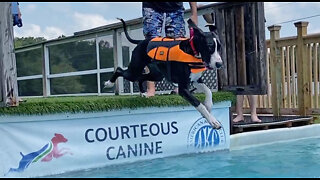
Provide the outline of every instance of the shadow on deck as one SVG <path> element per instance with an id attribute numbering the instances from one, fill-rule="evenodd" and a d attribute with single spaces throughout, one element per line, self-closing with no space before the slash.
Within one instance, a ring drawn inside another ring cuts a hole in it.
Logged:
<path id="1" fill-rule="evenodd" d="M 231 119 L 231 134 L 253 131 L 280 128 L 289 127 L 293 127 L 306 125 L 313 124 L 314 120 L 312 116 L 307 116 L 287 115 L 277 117 L 270 115 L 258 115 L 258 117 L 263 121 L 260 123 L 251 122 L 251 118 L 250 115 L 244 115 L 245 119 L 245 120 L 240 122 L 234 123 Z M 233 118 L 237 117 L 233 114 Z"/>

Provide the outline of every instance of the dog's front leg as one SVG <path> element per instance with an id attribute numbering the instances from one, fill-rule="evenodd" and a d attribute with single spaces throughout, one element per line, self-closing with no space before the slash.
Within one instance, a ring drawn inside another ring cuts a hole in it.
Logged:
<path id="1" fill-rule="evenodd" d="M 212 97 L 212 93 L 210 89 L 203 83 L 201 79 L 199 79 L 199 80 L 193 83 L 193 84 L 197 89 L 205 94 L 205 99 L 203 103 L 207 109 L 210 114 L 212 109 L 213 104 Z"/>
<path id="2" fill-rule="evenodd" d="M 221 125 L 216 119 L 207 109 L 199 100 L 192 95 L 188 89 L 189 88 L 184 87 L 183 85 L 179 84 L 179 95 L 181 96 L 194 106 L 209 123 L 212 127 L 216 129 L 220 129 L 221 127 Z"/>

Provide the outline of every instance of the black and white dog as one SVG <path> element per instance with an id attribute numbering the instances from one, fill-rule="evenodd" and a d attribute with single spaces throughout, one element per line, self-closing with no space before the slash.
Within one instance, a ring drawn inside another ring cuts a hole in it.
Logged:
<path id="1" fill-rule="evenodd" d="M 137 81 L 139 82 L 140 90 L 142 90 L 142 82 L 147 81 L 161 81 L 164 77 L 169 81 L 178 84 L 179 95 L 185 99 L 199 111 L 206 119 L 213 128 L 217 129 L 221 128 L 221 124 L 216 119 L 210 112 L 213 104 L 212 99 L 212 92 L 203 82 L 201 78 L 202 74 L 205 69 L 211 69 L 220 68 L 223 63 L 220 55 L 221 47 L 217 33 L 215 33 L 216 28 L 212 25 L 209 25 L 210 32 L 204 32 L 194 24 L 190 18 L 188 22 L 190 29 L 190 38 L 174 39 L 169 39 L 169 43 L 158 42 L 153 39 L 137 40 L 131 39 L 127 32 L 125 21 L 121 20 L 124 26 L 124 32 L 129 41 L 137 45 L 133 51 L 130 63 L 127 70 L 123 70 L 122 68 L 118 67 L 110 79 L 104 83 L 106 89 L 113 87 L 116 80 L 121 75 L 123 78 L 133 82 Z M 189 89 L 191 83 L 200 91 L 206 93 L 205 101 L 202 103 L 196 98 L 192 94 Z M 180 56 L 177 52 L 172 53 L 163 49 L 175 49 L 182 52 Z M 182 61 L 174 60 L 179 57 L 177 56 L 190 60 Z M 144 73 L 145 66 L 148 66 L 150 73 Z M 191 62 L 191 59 L 195 59 L 196 62 Z M 162 55 L 165 58 L 157 58 Z M 160 38 L 164 41 L 165 38 Z"/>

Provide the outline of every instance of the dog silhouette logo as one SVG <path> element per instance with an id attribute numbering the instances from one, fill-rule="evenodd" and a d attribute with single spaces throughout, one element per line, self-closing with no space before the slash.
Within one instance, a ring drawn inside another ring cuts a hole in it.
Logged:
<path id="1" fill-rule="evenodd" d="M 29 167 L 30 164 L 33 163 L 37 162 L 41 159 L 42 162 L 48 162 L 52 160 L 54 158 L 58 158 L 68 153 L 72 155 L 73 153 L 67 148 L 63 148 L 59 149 L 58 146 L 59 143 L 66 143 L 68 140 L 61 134 L 55 133 L 54 136 L 49 143 L 43 146 L 40 150 L 33 152 L 29 153 L 25 155 L 21 152 L 20 151 L 21 159 L 19 162 L 19 166 L 16 168 L 10 168 L 8 172 L 3 176 L 5 176 L 12 172 L 22 172 Z"/>
<path id="2" fill-rule="evenodd" d="M 224 128 L 222 127 L 219 129 L 213 129 L 211 125 L 207 122 L 205 118 L 202 117 L 197 120 L 193 125 L 190 130 L 188 134 L 188 147 L 193 147 L 197 149 L 203 149 L 211 147 L 215 147 L 226 143 L 226 138 Z"/>
<path id="3" fill-rule="evenodd" d="M 41 161 L 46 162 L 50 161 L 54 158 L 58 158 L 68 153 L 70 153 L 72 156 L 72 154 L 69 150 L 71 149 L 65 148 L 59 149 L 58 146 L 59 143 L 64 143 L 68 141 L 63 135 L 59 134 L 56 133 L 54 137 L 51 140 L 51 142 L 53 146 L 52 151 L 44 157 Z"/>

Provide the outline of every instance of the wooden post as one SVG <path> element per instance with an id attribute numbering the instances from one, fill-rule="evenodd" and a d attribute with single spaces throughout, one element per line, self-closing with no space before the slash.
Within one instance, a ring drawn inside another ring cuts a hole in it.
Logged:
<path id="1" fill-rule="evenodd" d="M 16 64 L 16 60 L 14 50 L 13 22 L 11 10 L 11 2 L 2 2 L 0 5 L 0 107 L 9 106 L 19 106 L 18 94 L 17 77 Z"/>
<path id="2" fill-rule="evenodd" d="M 255 8 L 257 8 L 257 4 L 253 3 L 249 3 L 244 6 L 244 27 L 245 40 L 244 38 L 245 44 L 245 50 L 244 48 L 246 68 L 244 72 L 245 72 L 247 77 L 246 80 L 247 80 L 245 85 L 249 84 L 252 85 L 257 85 L 259 80 L 258 79 L 258 74 L 257 61 L 258 61 L 257 57 L 258 51 L 257 47 L 256 18 Z"/>
<path id="3" fill-rule="evenodd" d="M 319 73 L 318 72 L 318 47 L 316 43 L 314 43 L 313 50 L 313 55 L 314 59 L 313 60 L 314 64 L 313 69 L 314 75 L 315 91 L 315 104 L 314 108 L 319 108 L 319 98 L 318 100 L 319 96 L 318 94 L 319 92 L 319 86 L 318 81 L 319 83 L 318 77 Z"/>
<path id="4" fill-rule="evenodd" d="M 310 72 L 311 68 L 308 61 L 307 56 L 307 46 L 304 44 L 303 37 L 307 35 L 307 30 L 308 22 L 304 22 L 300 21 L 293 24 L 297 27 L 297 74 L 298 74 L 297 78 L 298 84 L 297 83 L 298 89 L 298 102 L 299 114 L 303 116 L 307 115 L 307 111 L 311 106 L 311 87 L 310 89 L 311 84 L 309 82 L 309 78 L 308 73 Z"/>
<path id="5" fill-rule="evenodd" d="M 218 90 L 222 90 L 222 88 L 228 85 L 228 67 L 227 58 L 226 43 L 226 39 L 225 19 L 225 10 L 223 9 L 217 9 L 215 13 L 216 13 L 216 16 L 214 17 L 218 17 L 215 22 L 217 27 L 218 27 L 218 32 L 220 39 L 222 48 L 221 57 L 223 61 L 224 68 L 217 71 L 218 81 Z"/>
<path id="6" fill-rule="evenodd" d="M 255 7 L 255 13 L 256 15 L 255 20 L 255 24 L 256 28 L 254 28 L 255 32 L 255 37 L 256 41 L 254 41 L 256 46 L 255 50 L 257 50 L 256 55 L 256 61 L 254 61 L 256 65 L 255 66 L 257 69 L 255 76 L 258 78 L 254 78 L 255 82 L 258 86 L 260 90 L 260 94 L 263 95 L 263 94 L 267 94 L 267 85 L 268 87 L 267 78 L 268 74 L 266 72 L 267 67 L 266 66 L 266 51 L 267 53 L 265 34 L 265 19 L 264 6 L 264 2 L 257 2 Z"/>
<path id="7" fill-rule="evenodd" d="M 227 57 L 227 65 L 228 69 L 227 69 L 229 78 L 228 76 L 229 85 L 238 85 L 237 82 L 237 70 L 236 63 L 237 65 L 236 58 L 236 49 L 235 44 L 236 46 L 235 31 L 235 17 L 234 10 L 233 8 L 229 8 L 225 10 L 225 17 L 227 20 L 225 25 L 225 29 L 229 30 L 227 31 L 226 32 L 226 45 L 225 43 L 227 50 L 226 49 Z"/>
<path id="8" fill-rule="evenodd" d="M 243 86 L 247 85 L 247 80 L 246 71 L 247 73 L 246 67 L 245 46 L 244 27 L 244 7 L 242 6 L 237 6 L 235 9 L 235 14 L 237 14 L 235 18 L 236 38 L 236 50 L 237 74 L 237 85 L 241 85 Z"/>
<path id="9" fill-rule="evenodd" d="M 270 67 L 272 67 L 271 72 L 272 100 L 272 105 L 273 115 L 276 116 L 280 116 L 281 98 L 281 61 L 280 63 L 281 57 L 280 52 L 280 48 L 277 47 L 276 40 L 280 38 L 280 32 L 281 26 L 277 25 L 272 25 L 274 26 L 269 26 L 268 29 L 270 32 Z"/>

